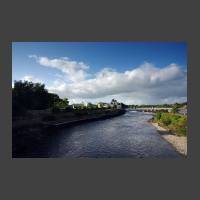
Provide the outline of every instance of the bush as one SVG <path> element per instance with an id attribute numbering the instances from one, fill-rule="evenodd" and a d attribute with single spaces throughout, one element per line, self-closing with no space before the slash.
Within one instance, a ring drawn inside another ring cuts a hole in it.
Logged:
<path id="1" fill-rule="evenodd" d="M 187 133 L 187 120 L 186 116 L 184 116 L 180 118 L 179 119 L 177 123 L 178 129 L 178 134 L 181 135 L 186 135 Z"/>
<path id="2" fill-rule="evenodd" d="M 160 120 L 161 116 L 161 112 L 157 112 L 155 116 L 156 121 L 157 120 Z"/>
<path id="3" fill-rule="evenodd" d="M 164 113 L 162 113 L 161 118 L 160 118 L 162 123 L 167 126 L 168 125 L 171 123 L 171 120 L 170 116 Z"/>
<path id="4" fill-rule="evenodd" d="M 187 134 L 187 127 L 182 127 L 177 130 L 177 135 L 182 136 L 186 136 Z"/>
<path id="5" fill-rule="evenodd" d="M 187 134 L 187 116 L 182 116 L 177 114 L 169 113 L 161 113 L 157 112 L 154 118 L 154 120 L 157 122 L 161 125 L 163 125 L 169 129 L 171 131 L 175 133 L 180 136 L 186 136 Z"/>

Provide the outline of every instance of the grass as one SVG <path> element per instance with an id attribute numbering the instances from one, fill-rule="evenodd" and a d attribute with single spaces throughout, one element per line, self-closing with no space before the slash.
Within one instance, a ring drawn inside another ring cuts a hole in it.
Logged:
<path id="1" fill-rule="evenodd" d="M 153 120 L 155 122 L 171 131 L 173 133 L 179 136 L 187 136 L 187 116 L 171 113 L 157 112 L 154 117 Z"/>

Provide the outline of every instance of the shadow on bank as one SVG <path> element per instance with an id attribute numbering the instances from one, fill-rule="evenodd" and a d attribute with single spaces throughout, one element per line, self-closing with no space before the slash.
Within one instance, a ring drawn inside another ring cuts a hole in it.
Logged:
<path id="1" fill-rule="evenodd" d="M 55 132 L 59 128 L 75 126 L 84 123 L 88 123 L 93 121 L 102 120 L 122 115 L 127 111 L 124 109 L 110 109 L 106 110 L 101 110 L 91 111 L 87 110 L 74 112 L 61 112 L 52 114 L 49 110 L 43 111 L 32 111 L 28 112 L 24 118 L 15 119 L 13 120 L 12 135 L 12 158 L 19 158 L 38 157 L 36 156 L 42 157 L 43 152 L 48 146 L 48 137 Z"/>

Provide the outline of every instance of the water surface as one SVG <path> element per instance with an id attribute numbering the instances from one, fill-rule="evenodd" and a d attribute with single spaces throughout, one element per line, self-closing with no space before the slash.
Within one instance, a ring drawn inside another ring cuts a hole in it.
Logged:
<path id="1" fill-rule="evenodd" d="M 71 127 L 64 128 L 52 133 L 48 138 L 43 148 L 43 152 L 41 157 L 56 157 L 77 158 L 81 157 L 94 158 L 142 158 L 148 157 L 153 158 L 176 158 L 180 157 L 179 153 L 167 142 L 157 133 L 156 129 L 147 122 L 152 116 L 151 113 L 136 112 L 132 111 L 129 111 L 123 115 L 109 119 L 86 123 Z"/>

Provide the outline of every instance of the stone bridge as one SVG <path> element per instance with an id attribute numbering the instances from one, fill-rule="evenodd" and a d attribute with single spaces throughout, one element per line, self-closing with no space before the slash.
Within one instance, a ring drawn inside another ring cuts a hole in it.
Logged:
<path id="1" fill-rule="evenodd" d="M 137 108 L 132 110 L 134 110 L 144 112 L 151 112 L 164 111 L 171 112 L 172 108 L 168 108 L 164 107 L 165 108 L 158 108 L 150 107 L 148 108 Z"/>

